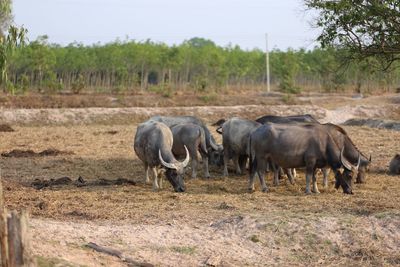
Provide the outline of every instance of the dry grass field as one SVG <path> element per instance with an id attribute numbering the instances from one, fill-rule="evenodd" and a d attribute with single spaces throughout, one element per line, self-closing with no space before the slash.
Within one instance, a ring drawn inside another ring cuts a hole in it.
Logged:
<path id="1" fill-rule="evenodd" d="M 208 266 L 325 265 L 384 266 L 400 264 L 400 177 L 387 175 L 386 170 L 393 155 L 400 152 L 400 131 L 362 127 L 345 127 L 351 138 L 365 154 L 371 154 L 373 162 L 365 184 L 353 186 L 354 195 L 346 195 L 334 189 L 332 174 L 328 189 L 322 188 L 322 176 L 319 180 L 320 195 L 305 195 L 305 175 L 300 171 L 295 185 L 291 185 L 284 179 L 278 187 L 272 186 L 272 177 L 268 178 L 269 193 L 262 193 L 257 180 L 255 193 L 247 193 L 247 175 L 222 178 L 222 169 L 212 166 L 211 171 L 212 179 L 204 179 L 200 170 L 198 179 L 193 180 L 186 176 L 186 193 L 175 193 L 167 181 L 161 191 L 153 193 L 151 185 L 143 183 L 144 169 L 131 148 L 137 124 L 148 115 L 134 117 L 121 113 L 122 119 L 116 119 L 118 112 L 106 120 L 61 120 L 61 123 L 40 120 L 24 122 L 22 116 L 16 118 L 1 111 L 0 118 L 5 122 L 10 122 L 14 132 L 0 132 L 0 153 L 7 153 L 16 149 L 40 152 L 49 149 L 64 152 L 58 155 L 22 155 L 18 157 L 0 157 L 1 172 L 7 208 L 29 211 L 33 252 L 42 266 L 127 266 L 121 259 L 96 252 L 84 246 L 89 242 L 120 250 L 124 256 L 159 266 Z M 364 108 L 360 116 L 376 117 L 380 113 L 368 108 L 375 105 L 378 111 L 389 105 L 396 105 L 396 96 L 389 96 L 378 102 L 367 99 L 359 102 L 349 99 L 341 103 L 345 112 L 316 114 L 321 119 L 331 119 L 346 113 L 347 107 Z M 316 111 L 323 106 L 329 111 L 334 110 L 325 97 L 320 105 L 305 103 L 299 106 L 288 106 L 281 114 L 290 114 L 298 112 Z M 65 185 L 54 185 L 38 189 L 31 186 L 33 181 L 55 179 L 68 176 L 73 182 Z M 215 113 L 202 110 L 191 110 L 210 124 L 218 117 L 231 115 L 228 108 L 222 111 L 215 109 Z M 233 113 L 251 118 L 269 110 L 254 108 L 254 114 L 245 107 Z M 114 181 L 122 177 L 136 184 L 106 185 L 103 179 Z M 396 119 L 400 115 L 394 107 L 387 114 L 387 118 Z M 76 186 L 78 176 L 89 183 L 85 186 Z M 57 112 L 72 116 L 71 110 L 65 109 Z M 24 110 L 26 117 L 35 110 Z M 221 139 L 210 125 L 215 138 Z M 161 111 L 148 109 L 146 114 Z M 177 113 L 186 113 L 184 108 Z"/>

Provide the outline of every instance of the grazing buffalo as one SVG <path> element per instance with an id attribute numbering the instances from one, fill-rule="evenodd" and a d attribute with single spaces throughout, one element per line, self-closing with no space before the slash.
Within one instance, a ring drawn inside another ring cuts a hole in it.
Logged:
<path id="1" fill-rule="evenodd" d="M 265 183 L 264 174 L 269 160 L 283 168 L 298 168 L 305 167 L 306 171 L 306 194 L 311 193 L 310 186 L 310 181 L 312 177 L 313 183 L 312 192 L 319 193 L 316 181 L 315 172 L 317 168 L 331 167 L 334 172 L 336 180 L 336 188 L 342 186 L 344 193 L 352 194 L 352 188 L 351 184 L 353 175 L 357 174 L 361 159 L 359 154 L 355 165 L 351 159 L 347 159 L 345 155 L 346 146 L 340 147 L 325 127 L 317 127 L 313 124 L 306 125 L 286 124 L 267 124 L 258 128 L 250 134 L 249 144 L 250 150 L 250 167 L 249 190 L 254 190 L 254 179 L 257 172 L 259 176 L 263 191 L 267 191 L 267 187 Z M 341 174 L 339 168 L 344 165 L 344 170 Z M 275 174 L 275 180 L 278 178 Z"/>
<path id="2" fill-rule="evenodd" d="M 389 173 L 392 175 L 396 175 L 400 174 L 400 154 L 396 154 L 392 160 L 390 161 L 389 168 Z"/>
<path id="3" fill-rule="evenodd" d="M 185 150 L 185 146 L 188 148 L 189 154 L 192 160 L 192 178 L 196 178 L 197 174 L 198 154 L 199 151 L 203 160 L 205 175 L 206 179 L 210 177 L 208 166 L 208 153 L 206 145 L 206 141 L 204 130 L 201 126 L 194 124 L 190 123 L 188 124 L 178 124 L 171 127 L 171 129 L 173 136 L 173 144 L 172 151 L 175 156 L 184 156 L 186 152 Z"/>
<path id="4" fill-rule="evenodd" d="M 289 124 L 310 123 L 314 123 L 319 124 L 319 121 L 315 119 L 312 115 L 308 114 L 307 114 L 302 115 L 279 116 L 275 115 L 266 115 L 256 119 L 255 121 L 260 123 L 263 124 L 270 123 Z M 296 173 L 295 169 L 289 169 L 281 170 L 283 169 L 270 163 L 269 165 L 271 165 L 272 169 L 278 171 L 279 169 L 279 176 L 281 176 L 281 174 L 286 173 L 290 181 L 293 185 L 294 181 L 295 176 L 296 178 Z M 329 173 L 329 169 L 325 169 L 322 171 L 324 179 L 322 180 L 326 181 Z M 274 180 L 274 183 L 278 181 L 279 180 Z"/>
<path id="5" fill-rule="evenodd" d="M 158 185 L 157 170 L 157 166 L 164 166 L 166 169 L 166 176 L 176 192 L 184 192 L 185 188 L 183 178 L 185 168 L 189 161 L 189 152 L 185 146 L 186 155 L 185 160 L 182 162 L 177 161 L 172 152 L 173 140 L 173 136 L 171 131 L 165 124 L 153 121 L 148 121 L 138 126 L 134 140 L 134 149 L 140 160 L 144 163 L 145 171 L 145 182 L 149 183 L 149 169 L 151 169 L 153 176 L 153 189 L 158 190 L 162 185 L 162 180 L 160 180 L 160 186 Z"/>
<path id="6" fill-rule="evenodd" d="M 368 166 L 371 161 L 371 157 L 367 158 L 362 152 L 360 152 L 348 136 L 344 129 L 336 125 L 329 123 L 324 124 L 320 124 L 311 114 L 307 114 L 303 115 L 283 116 L 285 117 L 270 115 L 264 116 L 256 119 L 256 121 L 264 124 L 267 123 L 292 124 L 313 124 L 317 126 L 325 127 L 331 134 L 340 147 L 346 146 L 345 152 L 345 156 L 351 160 L 356 161 L 359 153 L 361 154 L 361 161 L 360 168 L 357 175 L 356 183 L 365 183 L 366 177 L 366 173 Z M 322 169 L 323 179 L 323 183 L 324 187 L 327 187 L 328 181 L 329 168 Z M 292 179 L 289 177 L 290 181 Z"/>
<path id="7" fill-rule="evenodd" d="M 227 166 L 228 160 L 232 158 L 235 165 L 237 175 L 243 173 L 245 169 L 248 156 L 248 139 L 251 132 L 261 125 L 255 121 L 234 117 L 224 122 L 218 132 L 222 134 L 223 139 L 224 155 L 224 168 L 223 175 L 228 177 L 228 171 Z"/>
<path id="8" fill-rule="evenodd" d="M 209 159 L 209 163 L 213 165 L 222 165 L 221 158 L 222 158 L 223 148 L 222 146 L 217 144 L 214 138 L 211 134 L 209 130 L 202 120 L 194 116 L 152 116 L 149 120 L 157 121 L 165 124 L 170 128 L 175 125 L 180 124 L 185 124 L 190 123 L 195 124 L 203 128 L 205 135 L 206 143 Z"/>

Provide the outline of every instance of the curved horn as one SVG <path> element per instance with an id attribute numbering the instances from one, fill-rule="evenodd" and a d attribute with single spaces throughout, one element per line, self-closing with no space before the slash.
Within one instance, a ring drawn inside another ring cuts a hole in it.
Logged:
<path id="1" fill-rule="evenodd" d="M 343 154 L 344 150 L 344 147 L 343 147 L 340 154 L 340 161 L 344 167 L 348 170 L 352 170 L 352 164 L 350 164 L 344 156 Z"/>
<path id="2" fill-rule="evenodd" d="M 161 154 L 161 150 L 159 148 L 159 157 L 160 161 L 162 164 L 163 165 L 168 168 L 173 169 L 177 169 L 175 165 L 176 164 L 169 163 L 164 161 Z"/>
<path id="3" fill-rule="evenodd" d="M 344 156 L 343 154 L 344 152 L 344 147 L 343 147 L 340 154 L 340 160 L 342 164 L 347 170 L 352 171 L 353 169 L 358 170 L 358 169 L 360 165 L 361 159 L 360 155 L 359 153 L 357 166 L 355 166 L 348 161 Z"/>
<path id="4" fill-rule="evenodd" d="M 182 162 L 183 168 L 187 166 L 189 162 L 190 157 L 189 156 L 189 152 L 185 144 L 184 146 L 186 153 L 186 157 L 184 161 Z"/>
<path id="5" fill-rule="evenodd" d="M 357 172 L 358 171 L 361 161 L 361 156 L 359 152 L 357 165 L 356 168 Z"/>
<path id="6" fill-rule="evenodd" d="M 211 146 L 213 150 L 218 151 L 219 147 L 215 144 L 214 143 L 212 140 L 211 136 L 210 134 L 209 140 L 210 146 Z"/>

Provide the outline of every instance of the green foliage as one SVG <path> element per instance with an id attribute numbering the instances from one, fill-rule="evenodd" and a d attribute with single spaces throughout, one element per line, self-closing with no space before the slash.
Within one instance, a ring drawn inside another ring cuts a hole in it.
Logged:
<path id="1" fill-rule="evenodd" d="M 379 59 L 385 69 L 389 68 L 392 63 L 400 59 L 400 6 L 398 0 L 381 0 L 383 1 L 371 0 L 362 1 L 356 0 L 342 0 L 336 1 L 314 0 L 305 0 L 306 6 L 319 12 L 319 15 L 315 23 L 317 27 L 321 27 L 322 31 L 318 38 L 323 48 L 324 47 L 336 46 L 340 48 L 344 48 L 349 51 L 348 58 L 353 59 L 364 60 L 365 58 L 372 57 Z"/>
<path id="2" fill-rule="evenodd" d="M 74 94 L 78 94 L 83 90 L 85 86 L 85 82 L 84 78 L 82 74 L 79 74 L 77 79 L 72 82 L 71 87 L 72 91 Z"/>
<path id="3" fill-rule="evenodd" d="M 225 88 L 229 91 L 230 85 L 248 87 L 265 83 L 265 53 L 259 50 L 244 50 L 237 46 L 220 47 L 211 41 L 200 38 L 195 38 L 170 47 L 161 43 L 128 41 L 124 42 L 118 41 L 109 44 L 85 46 L 78 43 L 62 46 L 48 43 L 47 36 L 42 36 L 15 51 L 8 60 L 7 69 L 17 90 L 22 75 L 30 87 L 39 91 L 56 92 L 62 88 L 78 93 L 84 90 L 105 93 L 119 93 L 129 91 L 148 90 L 170 98 L 175 88 L 193 90 L 203 94 L 209 92 L 211 88 Z M 339 91 L 345 88 L 353 88 L 357 90 L 369 90 L 372 84 L 389 88 L 399 82 L 400 68 L 385 76 L 380 72 L 372 72 L 380 61 L 374 58 L 358 63 L 351 62 L 342 68 L 342 59 L 348 55 L 347 50 L 315 48 L 307 51 L 303 49 L 286 51 L 274 50 L 270 53 L 271 75 L 271 82 L 279 87 L 282 92 L 291 94 L 300 92 L 300 88 L 312 87 L 327 91 Z M 211 93 L 203 97 L 206 102 L 213 98 Z"/>
<path id="4" fill-rule="evenodd" d="M 1 32 L 0 37 L 0 86 L 3 86 L 3 90 L 5 91 L 10 87 L 8 83 L 8 61 L 17 47 L 23 45 L 25 40 L 26 29 L 22 28 L 18 28 L 14 26 L 10 26 L 8 29 L 8 34 L 4 37 Z M 15 92 L 14 87 L 12 87 L 11 92 Z"/>
<path id="5" fill-rule="evenodd" d="M 299 71 L 300 67 L 300 61 L 298 57 L 298 53 L 292 50 L 288 50 L 287 52 L 281 52 L 277 51 L 274 55 L 275 59 L 275 64 L 274 68 L 275 72 L 279 79 L 279 86 L 282 91 L 286 93 L 300 93 L 300 88 L 295 85 L 295 79 Z"/>

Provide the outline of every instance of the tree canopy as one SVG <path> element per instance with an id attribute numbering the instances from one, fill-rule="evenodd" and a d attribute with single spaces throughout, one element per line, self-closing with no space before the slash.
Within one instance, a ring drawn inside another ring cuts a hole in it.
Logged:
<path id="1" fill-rule="evenodd" d="M 394 62 L 400 60 L 400 0 L 339 0 L 335 1 L 317 0 L 305 0 L 305 3 L 308 8 L 315 9 L 320 13 L 316 21 L 316 26 L 321 27 L 322 31 L 318 38 L 318 40 L 323 47 L 334 46 L 348 50 L 347 58 L 362 60 L 373 57 L 381 62 L 384 69 L 388 69 Z"/>

